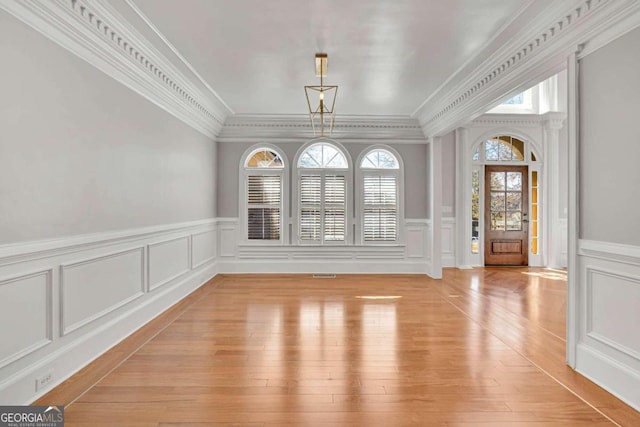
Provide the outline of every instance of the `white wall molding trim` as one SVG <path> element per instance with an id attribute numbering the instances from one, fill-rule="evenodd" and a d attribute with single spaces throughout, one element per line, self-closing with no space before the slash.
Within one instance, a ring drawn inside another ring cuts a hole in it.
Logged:
<path id="1" fill-rule="evenodd" d="M 9 328 L 5 328 L 0 354 L 0 369 L 14 361 L 30 354 L 49 344 L 53 338 L 52 295 L 52 283 L 53 269 L 47 269 L 39 272 L 24 274 L 0 281 L 0 294 L 3 300 L 13 299 L 16 293 L 25 293 L 18 304 L 14 303 L 0 314 L 0 324 L 6 325 L 20 323 L 28 327 L 15 331 Z M 35 319 L 32 313 L 34 306 L 39 309 Z M 37 293 L 41 293 L 39 301 L 34 297 Z M 14 334 L 19 334 L 16 341 L 12 338 Z M 9 342 L 17 345 L 10 346 Z M 26 308 L 25 303 L 31 306 Z M 15 289 L 7 289 L 12 286 Z"/>
<path id="2" fill-rule="evenodd" d="M 270 260 L 266 261 L 245 260 L 239 261 L 219 261 L 217 268 L 220 274 L 276 273 L 289 274 L 401 274 L 429 274 L 429 264 L 414 262 L 370 260 L 369 262 L 355 262 L 351 260 L 331 260 L 331 264 L 327 264 L 327 260 L 318 259 L 305 261 L 287 262 Z"/>
<path id="3" fill-rule="evenodd" d="M 28 1 L 10 0 L 0 0 L 0 7 L 116 80 L 125 85 L 203 134 L 212 138 L 218 134 L 226 118 L 233 111 L 217 97 L 200 89 L 130 24 L 108 3 L 97 0 L 61 0 L 57 1 L 39 0 Z"/>
<path id="4" fill-rule="evenodd" d="M 188 272 L 193 266 L 191 258 L 191 251 L 192 245 L 190 241 L 192 236 L 179 236 L 181 237 L 166 239 L 161 241 L 148 244 L 146 248 L 148 260 L 147 263 L 147 287 L 148 291 L 152 291 L 166 284 Z"/>
<path id="5" fill-rule="evenodd" d="M 397 245 L 272 245 L 252 245 L 243 243 L 239 229 L 239 222 L 237 218 L 226 218 L 218 220 L 219 251 L 216 259 L 217 271 L 223 273 L 381 273 L 430 274 L 430 263 L 428 257 L 428 244 L 430 221 L 425 219 L 407 219 L 404 223 L 405 228 L 401 234 L 406 237 L 404 243 Z"/>
<path id="6" fill-rule="evenodd" d="M 499 127 L 508 127 L 529 128 L 538 129 L 544 125 L 550 126 L 556 129 L 561 129 L 566 119 L 566 113 L 562 112 L 548 112 L 542 115 L 534 114 L 502 114 L 490 113 L 484 114 L 476 118 L 466 125 L 466 127 L 488 128 Z"/>
<path id="7" fill-rule="evenodd" d="M 637 391 L 640 390 L 640 375 L 639 373 L 620 363 L 611 357 L 588 346 L 581 344 L 577 345 L 577 362 L 576 371 L 583 375 L 635 409 L 640 411 L 640 399 Z"/>
<path id="8" fill-rule="evenodd" d="M 243 141 L 267 142 L 271 140 L 279 142 L 303 142 L 314 138 L 308 115 L 234 115 L 228 117 L 216 141 L 224 142 Z M 332 138 L 338 139 L 342 142 L 384 142 L 418 144 L 426 144 L 419 122 L 412 117 L 390 116 L 341 116 L 336 116 Z"/>
<path id="9" fill-rule="evenodd" d="M 0 377 L 0 401 L 18 404 L 29 404 L 65 380 L 92 361 L 130 335 L 142 326 L 204 284 L 210 278 L 216 276 L 214 264 L 207 267 L 193 272 L 179 282 L 162 290 L 141 304 L 87 334 L 48 354 L 36 363 L 23 369 L 7 378 Z M 55 378 L 50 387 L 37 393 L 33 392 L 33 378 L 44 372 L 53 371 Z"/>
<path id="10" fill-rule="evenodd" d="M 638 312 L 638 301 L 640 301 L 640 247 L 615 243 L 585 240 L 578 240 L 577 261 L 579 275 L 575 281 L 578 297 L 577 339 L 575 369 L 633 407 L 640 410 L 640 335 L 634 333 L 640 320 Z"/>
<path id="11" fill-rule="evenodd" d="M 212 218 L 181 223 L 177 223 L 123 230 L 95 233 L 36 241 L 22 242 L 0 245 L 0 266 L 21 262 L 27 259 L 31 260 L 42 257 L 49 257 L 69 252 L 80 251 L 97 244 L 104 245 L 112 243 L 142 239 L 155 235 L 189 229 L 213 228 L 218 220 Z"/>
<path id="12" fill-rule="evenodd" d="M 515 20 L 510 24 L 519 26 L 515 36 L 505 40 L 497 49 L 491 51 L 486 48 L 478 52 L 478 57 L 486 58 L 479 67 L 472 61 L 461 68 L 432 96 L 423 103 L 413 114 L 420 122 L 426 136 L 442 135 L 494 106 L 503 100 L 533 85 L 564 68 L 567 56 L 575 50 L 575 46 L 586 43 L 620 23 L 626 22 L 625 28 L 633 28 L 640 18 L 640 2 L 633 0 L 573 0 L 568 2 L 554 2 L 534 19 L 524 23 Z"/>
<path id="13" fill-rule="evenodd" d="M 442 267 L 456 267 L 456 222 L 454 217 L 443 217 L 441 221 L 442 245 L 441 243 L 442 257 Z"/>
<path id="14" fill-rule="evenodd" d="M 217 246 L 217 242 L 216 229 L 191 234 L 191 268 L 194 269 L 214 260 L 216 256 Z"/>
<path id="15" fill-rule="evenodd" d="M 580 239 L 578 243 L 579 245 L 578 254 L 581 256 L 586 256 L 621 263 L 640 265 L 640 247 L 636 246 L 616 243 L 596 241 Z"/>
<path id="16" fill-rule="evenodd" d="M 67 264 L 60 265 L 60 327 L 62 335 L 66 335 L 112 312 L 143 295 L 145 291 L 145 260 L 143 247 L 136 248 L 119 251 Z M 116 289 L 125 293 L 113 292 L 112 288 L 120 285 L 121 281 L 130 286 L 124 289 Z M 103 288 L 110 283 L 102 283 L 103 279 L 106 282 L 114 282 L 111 288 Z M 119 277 L 111 277 L 111 270 Z M 72 308 L 81 313 L 71 313 Z M 83 300 L 71 300 L 75 297 Z M 122 264 L 119 260 L 126 260 Z"/>
<path id="17" fill-rule="evenodd" d="M 585 308 L 586 320 L 584 331 L 586 336 L 605 345 L 618 352 L 630 357 L 629 361 L 633 363 L 634 359 L 640 365 L 640 339 L 634 339 L 638 342 L 629 342 L 629 337 L 633 341 L 632 335 L 616 336 L 619 331 L 627 331 L 622 323 L 617 327 L 609 327 L 609 330 L 604 330 L 601 326 L 607 326 L 607 320 L 602 318 L 595 318 L 601 313 L 595 313 L 596 306 L 605 303 L 602 295 L 597 292 L 603 292 L 609 294 L 605 297 L 613 299 L 618 297 L 619 288 L 624 287 L 637 290 L 636 292 L 640 297 L 640 277 L 634 274 L 626 273 L 622 271 L 612 271 L 611 266 L 605 267 L 591 263 L 585 268 L 586 288 L 586 304 Z M 632 306 L 634 301 L 618 302 L 615 307 L 606 307 L 610 309 L 617 308 L 620 315 L 632 313 L 636 307 L 624 307 L 625 303 Z M 628 296 L 633 296 L 633 290 Z"/>
<path id="18" fill-rule="evenodd" d="M 3 324 L 21 322 L 16 332 L 4 334 L 0 349 L 0 402 L 7 404 L 28 404 L 60 383 L 104 352 L 216 275 L 217 219 L 199 221 L 72 237 L 65 239 L 3 246 L 0 258 L 0 320 Z M 35 378 L 48 373 L 53 374 L 53 381 L 45 389 L 35 390 Z"/>

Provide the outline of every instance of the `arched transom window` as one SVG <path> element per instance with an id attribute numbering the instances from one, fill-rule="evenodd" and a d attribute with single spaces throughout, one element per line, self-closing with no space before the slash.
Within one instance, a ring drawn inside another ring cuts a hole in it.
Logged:
<path id="1" fill-rule="evenodd" d="M 526 146 L 525 142 L 515 137 L 508 135 L 501 135 L 485 140 L 484 143 L 479 145 L 474 154 L 473 161 L 483 160 L 490 162 L 522 162 L 526 161 Z"/>
<path id="2" fill-rule="evenodd" d="M 245 194 L 244 201 L 246 239 L 250 241 L 282 241 L 282 228 L 284 163 L 282 155 L 274 149 L 266 147 L 259 147 L 252 150 L 245 156 L 244 167 Z"/>
<path id="3" fill-rule="evenodd" d="M 399 169 L 399 164 L 397 158 L 393 154 L 388 151 L 384 149 L 375 149 L 366 154 L 362 160 L 360 166 L 361 168 L 382 169 Z"/>
<path id="4" fill-rule="evenodd" d="M 283 168 L 284 166 L 281 156 L 273 150 L 268 148 L 260 148 L 253 151 L 247 158 L 245 165 L 246 168 Z"/>
<path id="5" fill-rule="evenodd" d="M 347 177 L 349 163 L 345 153 L 337 146 L 328 142 L 319 142 L 308 145 L 300 155 L 297 162 L 298 176 L 298 238 L 301 243 L 346 243 L 348 231 L 347 224 Z"/>
<path id="6" fill-rule="evenodd" d="M 303 168 L 348 168 L 348 164 L 345 155 L 335 147 L 327 143 L 318 143 L 310 146 L 303 152 L 298 161 L 298 167 Z"/>

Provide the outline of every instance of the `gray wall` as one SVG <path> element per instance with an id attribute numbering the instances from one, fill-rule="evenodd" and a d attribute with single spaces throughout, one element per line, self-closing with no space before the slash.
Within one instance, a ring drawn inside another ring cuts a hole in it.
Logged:
<path id="1" fill-rule="evenodd" d="M 418 144 L 387 144 L 398 152 L 402 158 L 405 168 L 404 172 L 405 178 L 405 218 L 426 218 L 427 213 L 426 169 L 426 145 Z M 256 143 L 250 142 L 218 142 L 218 149 L 218 217 L 238 217 L 239 202 L 238 198 L 239 190 L 239 167 L 242 154 Z M 302 143 L 280 143 L 275 145 L 284 151 L 290 164 L 295 161 L 295 156 Z M 354 143 L 343 144 L 348 151 L 354 164 L 362 151 L 374 144 Z"/>
<path id="2" fill-rule="evenodd" d="M 580 238 L 640 246 L 640 199 L 637 194 L 640 181 L 640 141 L 638 137 L 638 119 L 640 115 L 640 52 L 637 47 L 640 43 L 640 29 L 636 29 L 586 57 L 581 61 L 580 80 Z"/>
<path id="3" fill-rule="evenodd" d="M 4 12 L 0 10 L 0 81 L 2 85 L 0 107 L 0 244 L 7 243 L 210 218 L 215 216 L 215 143 L 135 93 Z"/>

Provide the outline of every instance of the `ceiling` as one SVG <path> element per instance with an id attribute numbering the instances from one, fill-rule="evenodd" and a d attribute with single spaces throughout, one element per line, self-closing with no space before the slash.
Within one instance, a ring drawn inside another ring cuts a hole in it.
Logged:
<path id="1" fill-rule="evenodd" d="M 146 17 L 235 114 L 301 114 L 307 110 L 303 85 L 320 83 L 314 72 L 314 57 L 316 52 L 328 53 L 328 76 L 324 83 L 339 86 L 336 110 L 339 115 L 412 115 L 434 92 L 492 41 L 503 29 L 532 4 L 531 0 L 339 0 L 179 0 L 113 0 L 128 5 L 130 17 L 132 10 Z"/>

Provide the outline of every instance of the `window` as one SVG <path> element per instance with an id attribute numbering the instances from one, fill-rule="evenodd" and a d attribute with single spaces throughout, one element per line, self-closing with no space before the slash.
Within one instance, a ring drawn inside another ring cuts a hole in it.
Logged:
<path id="1" fill-rule="evenodd" d="M 538 110 L 539 106 L 540 90 L 539 85 L 535 86 L 515 95 L 510 98 L 505 100 L 500 104 L 486 112 L 492 114 L 539 114 Z"/>
<path id="2" fill-rule="evenodd" d="M 283 242 L 283 225 L 282 217 L 283 212 L 284 164 L 283 157 L 275 148 L 267 147 L 259 147 L 250 150 L 244 157 L 243 179 L 244 183 L 244 195 L 241 199 L 243 203 L 245 237 L 248 241 L 257 242 Z"/>
<path id="3" fill-rule="evenodd" d="M 297 164 L 298 172 L 298 238 L 301 243 L 329 244 L 334 243 L 346 243 L 348 239 L 347 214 L 347 192 L 349 163 L 344 151 L 334 144 L 327 142 L 316 142 L 305 147 L 299 156 Z"/>
<path id="4" fill-rule="evenodd" d="M 531 218 L 531 254 L 535 255 L 538 254 L 539 230 L 539 209 L 538 192 L 539 188 L 538 179 L 538 171 L 531 171 L 531 206 L 530 210 Z"/>
<path id="5" fill-rule="evenodd" d="M 363 243 L 397 242 L 399 231 L 399 205 L 401 168 L 398 157 L 386 148 L 374 148 L 363 156 L 359 165 L 359 178 L 362 191 L 360 205 L 361 234 Z"/>
<path id="6" fill-rule="evenodd" d="M 503 102 L 502 105 L 522 105 L 525 103 L 525 99 L 524 93 L 519 93 L 513 97 Z"/>
<path id="7" fill-rule="evenodd" d="M 480 170 L 472 170 L 472 181 L 471 222 L 472 220 L 471 253 L 478 254 L 480 249 L 479 236 L 479 231 L 480 209 L 479 203 L 480 199 Z"/>
<path id="8" fill-rule="evenodd" d="M 499 136 L 485 141 L 485 159 L 488 161 L 503 161 L 507 162 L 518 161 L 525 161 L 524 152 L 524 142 L 517 138 L 510 136 Z"/>

